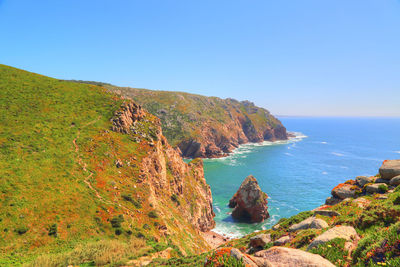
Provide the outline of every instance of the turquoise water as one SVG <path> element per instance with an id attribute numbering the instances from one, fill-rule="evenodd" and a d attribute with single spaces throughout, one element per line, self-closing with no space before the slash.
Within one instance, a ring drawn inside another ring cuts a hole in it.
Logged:
<path id="1" fill-rule="evenodd" d="M 280 119 L 289 131 L 296 132 L 298 137 L 285 142 L 254 144 L 243 145 L 230 156 L 222 159 L 205 159 L 205 176 L 211 187 L 213 196 L 216 225 L 215 231 L 230 236 L 238 236 L 258 230 L 269 228 L 283 217 L 288 217 L 302 211 L 313 209 L 323 204 L 325 200 L 330 194 L 331 189 L 339 183 L 360 175 L 375 175 L 383 160 L 400 158 L 400 118 L 297 118 L 285 117 Z M 255 224 L 237 223 L 232 220 L 230 214 L 231 210 L 227 205 L 229 200 L 237 190 L 243 180 L 250 174 L 254 175 L 258 180 L 262 190 L 269 195 L 269 212 L 271 217 L 262 223 Z"/>

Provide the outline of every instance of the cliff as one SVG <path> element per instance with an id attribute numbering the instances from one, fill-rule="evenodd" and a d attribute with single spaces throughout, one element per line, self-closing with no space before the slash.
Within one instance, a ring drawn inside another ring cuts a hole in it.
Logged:
<path id="1" fill-rule="evenodd" d="M 288 138 L 285 128 L 280 121 L 270 114 L 268 110 L 256 106 L 252 103 L 248 101 L 244 101 L 240 102 L 233 99 L 222 99 L 215 97 L 209 97 L 179 92 L 155 91 L 143 89 L 117 87 L 109 85 L 104 85 L 104 87 L 123 96 L 133 99 L 139 103 L 154 115 L 160 118 L 165 135 L 172 146 L 179 148 L 184 157 L 193 158 L 199 157 L 204 158 L 222 157 L 231 152 L 241 144 L 253 142 L 284 140 Z"/>
<path id="2" fill-rule="evenodd" d="M 202 252 L 210 248 L 200 233 L 214 227 L 211 191 L 204 178 L 202 160 L 194 160 L 187 165 L 176 150 L 170 146 L 163 135 L 159 119 L 149 113 L 138 104 L 115 95 L 98 86 L 62 81 L 0 65 L 0 185 L 0 205 L 2 212 L 0 216 L 0 266 L 17 266 L 23 263 L 32 263 L 37 266 L 61 266 L 85 264 L 104 265 L 124 262 L 147 255 L 179 256 Z"/>

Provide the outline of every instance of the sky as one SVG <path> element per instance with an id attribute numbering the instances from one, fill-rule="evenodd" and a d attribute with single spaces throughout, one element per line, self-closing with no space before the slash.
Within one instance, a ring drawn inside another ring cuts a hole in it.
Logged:
<path id="1" fill-rule="evenodd" d="M 67 0 L 0 0 L 0 63 L 57 78 L 101 81 L 123 86 L 164 90 L 182 91 L 225 98 L 247 99 L 277 115 L 318 116 L 400 116 L 400 0 L 228 0 L 144 0 Z"/>

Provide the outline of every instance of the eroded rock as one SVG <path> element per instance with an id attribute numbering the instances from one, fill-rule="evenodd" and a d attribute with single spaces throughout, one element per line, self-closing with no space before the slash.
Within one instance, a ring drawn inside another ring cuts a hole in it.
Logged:
<path id="1" fill-rule="evenodd" d="M 243 182 L 238 190 L 232 198 L 229 203 L 230 207 L 234 207 L 234 210 L 232 212 L 232 217 L 236 219 L 241 220 L 252 222 L 261 222 L 269 217 L 268 208 L 267 193 L 262 192 L 255 177 L 250 174 Z"/>
<path id="2" fill-rule="evenodd" d="M 359 238 L 356 231 L 353 227 L 349 226 L 337 226 L 328 230 L 314 239 L 307 249 L 308 250 L 330 241 L 336 238 L 342 238 L 348 241 L 354 240 Z"/>
<path id="3" fill-rule="evenodd" d="M 363 187 L 365 184 L 372 183 L 375 181 L 376 177 L 372 176 L 371 177 L 363 176 L 358 176 L 357 178 L 356 176 L 356 181 L 359 186 Z"/>
<path id="4" fill-rule="evenodd" d="M 382 179 L 390 180 L 391 179 L 396 176 L 400 175 L 400 160 L 385 160 L 379 170 L 380 175 Z"/>
<path id="5" fill-rule="evenodd" d="M 295 231 L 307 229 L 321 229 L 329 227 L 329 226 L 324 220 L 316 218 L 317 217 L 312 217 L 308 218 L 299 223 L 290 226 L 289 231 L 293 232 Z"/>
<path id="6" fill-rule="evenodd" d="M 259 248 L 264 248 L 264 246 L 271 242 L 271 235 L 269 234 L 260 234 L 255 236 L 251 238 L 250 239 L 250 246 L 256 249 Z"/>
<path id="7" fill-rule="evenodd" d="M 255 258 L 261 258 L 266 260 L 270 266 L 279 267 L 287 267 L 291 266 L 300 267 L 332 267 L 336 266 L 330 262 L 319 255 L 307 252 L 297 249 L 282 247 L 272 247 L 272 248 L 255 253 Z"/>

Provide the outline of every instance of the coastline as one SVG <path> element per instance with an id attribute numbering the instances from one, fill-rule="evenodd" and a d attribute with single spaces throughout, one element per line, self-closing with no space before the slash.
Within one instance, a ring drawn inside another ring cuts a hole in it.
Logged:
<path id="1" fill-rule="evenodd" d="M 300 132 L 288 132 L 288 139 L 284 140 L 269 141 L 257 142 L 250 142 L 241 144 L 226 156 L 215 158 L 202 158 L 202 160 L 207 161 L 215 161 L 228 159 L 236 155 L 238 155 L 251 152 L 253 148 L 265 146 L 282 145 L 298 142 L 308 137 L 308 136 Z M 187 158 L 187 160 L 193 160 L 188 158 Z"/>

